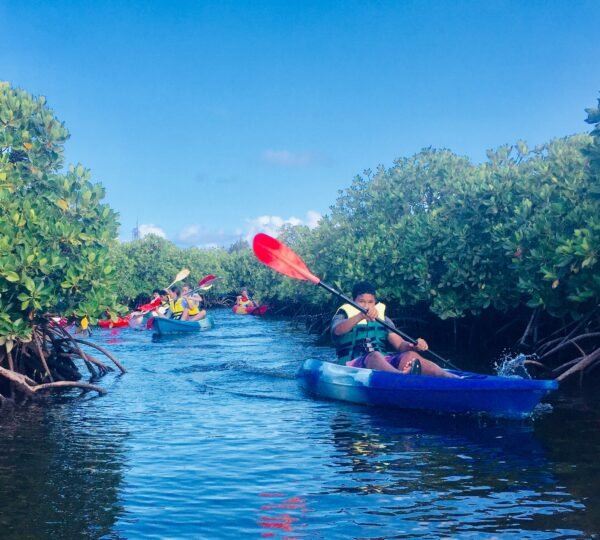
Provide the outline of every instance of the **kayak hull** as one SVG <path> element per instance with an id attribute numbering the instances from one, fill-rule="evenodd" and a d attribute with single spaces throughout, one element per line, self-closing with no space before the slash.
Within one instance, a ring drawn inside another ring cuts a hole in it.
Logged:
<path id="1" fill-rule="evenodd" d="M 240 315 L 253 315 L 257 316 L 262 315 L 267 311 L 268 307 L 264 305 L 256 307 L 248 307 L 244 306 L 234 305 L 232 308 L 233 313 Z"/>
<path id="2" fill-rule="evenodd" d="M 235 305 L 231 308 L 234 314 L 243 315 L 247 315 L 251 313 L 251 312 L 255 308 L 251 307 L 249 307 L 243 306 Z"/>
<path id="3" fill-rule="evenodd" d="M 144 330 L 148 327 L 149 328 L 152 326 L 148 326 L 148 322 L 153 316 L 152 312 L 148 312 L 136 317 L 131 317 L 129 320 L 129 327 L 135 330 Z"/>
<path id="4" fill-rule="evenodd" d="M 490 376 L 465 372 L 452 371 L 464 378 L 449 378 L 406 375 L 345 366 L 308 358 L 297 373 L 300 383 L 307 392 L 320 397 L 374 406 L 426 410 L 451 413 L 483 413 L 494 417 L 523 418 L 529 416 L 535 407 L 547 393 L 558 388 L 557 381 Z"/>
<path id="5" fill-rule="evenodd" d="M 202 331 L 210 330 L 214 326 L 214 322 L 211 316 L 209 315 L 206 317 L 198 321 L 185 321 L 156 317 L 152 318 L 152 327 L 154 334 L 159 335 L 181 333 L 196 333 Z"/>
<path id="6" fill-rule="evenodd" d="M 99 320 L 98 325 L 102 328 L 106 329 L 126 327 L 129 326 L 129 317 L 121 318 L 123 317 L 118 317 L 116 321 L 108 320 Z"/>

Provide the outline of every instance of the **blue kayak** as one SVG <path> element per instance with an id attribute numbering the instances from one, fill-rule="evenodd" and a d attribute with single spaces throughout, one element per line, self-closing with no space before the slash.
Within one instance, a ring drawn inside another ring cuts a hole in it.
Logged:
<path id="1" fill-rule="evenodd" d="M 408 375 L 345 366 L 308 358 L 297 373 L 301 384 L 306 391 L 319 397 L 375 406 L 415 409 L 455 413 L 484 413 L 493 417 L 524 418 L 531 414 L 534 408 L 547 393 L 558 388 L 558 382 L 551 380 L 536 380 L 486 375 L 451 370 L 463 378 L 450 378 Z"/>
<path id="2" fill-rule="evenodd" d="M 186 321 L 156 317 L 152 318 L 152 327 L 154 334 L 159 335 L 178 333 L 191 333 L 208 330 L 214 327 L 214 322 L 211 316 L 207 315 L 205 318 L 198 321 Z"/>

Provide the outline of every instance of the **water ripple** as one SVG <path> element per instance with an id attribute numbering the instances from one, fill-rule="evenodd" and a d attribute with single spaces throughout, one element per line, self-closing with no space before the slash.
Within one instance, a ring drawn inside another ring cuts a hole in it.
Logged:
<path id="1" fill-rule="evenodd" d="M 104 398 L 68 393 L 51 398 L 51 407 L 30 406 L 0 419 L 0 535 L 3 539 L 106 538 L 206 539 L 271 538 L 349 539 L 354 538 L 581 538 L 600 528 L 599 503 L 596 487 L 598 435 L 597 423 L 575 424 L 571 416 L 558 426 L 551 423 L 560 410 L 533 423 L 506 423 L 477 418 L 464 418 L 381 410 L 349 404 L 312 400 L 302 393 L 295 380 L 296 371 L 306 357 L 331 359 L 333 353 L 285 321 L 236 316 L 225 310 L 215 312 L 215 330 L 153 341 L 149 332 L 127 330 L 95 332 L 93 339 L 109 348 L 128 368 L 126 376 L 109 375 L 100 382 L 110 393 Z M 576 446 L 580 462 L 573 466 L 571 449 L 579 437 L 587 443 Z M 570 426 L 577 425 L 577 436 L 566 437 Z M 585 479 L 576 475 L 585 465 Z"/>

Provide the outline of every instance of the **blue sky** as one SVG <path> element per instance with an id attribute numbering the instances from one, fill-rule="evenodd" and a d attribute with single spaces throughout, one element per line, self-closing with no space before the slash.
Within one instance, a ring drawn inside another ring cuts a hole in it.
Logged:
<path id="1" fill-rule="evenodd" d="M 429 146 L 447 148 L 478 161 L 485 159 L 485 150 L 522 139 L 533 145 L 589 129 L 583 109 L 596 105 L 600 89 L 600 6 L 598 1 L 322 1 L 134 1 L 0 0 L 0 78 L 37 95 L 46 95 L 51 107 L 72 133 L 66 147 L 66 163 L 82 162 L 107 189 L 107 201 L 120 215 L 122 239 L 128 240 L 137 222 L 144 231 L 155 230 L 180 245 L 222 245 L 289 220 L 311 224 L 334 203 L 339 190 L 349 186 L 353 176 Z"/>

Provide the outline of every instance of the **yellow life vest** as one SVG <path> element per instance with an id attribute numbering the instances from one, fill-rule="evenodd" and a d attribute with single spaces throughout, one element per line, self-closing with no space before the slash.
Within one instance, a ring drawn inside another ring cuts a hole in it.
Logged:
<path id="1" fill-rule="evenodd" d="M 359 310 L 350 304 L 345 304 L 336 309 L 336 315 L 340 311 L 344 311 L 349 319 L 361 313 Z M 386 305 L 380 302 L 378 302 L 375 306 L 378 313 L 378 318 L 385 320 L 385 315 Z M 368 322 L 365 318 L 357 324 L 367 324 Z"/>
<path id="2" fill-rule="evenodd" d="M 171 317 L 174 319 L 180 319 L 184 310 L 180 298 L 179 298 L 175 301 L 172 299 L 169 300 L 169 308 L 171 313 Z"/>
<path id="3" fill-rule="evenodd" d="M 174 303 L 173 300 L 169 300 L 169 305 L 173 319 L 180 319 L 185 309 L 182 302 L 182 298 L 178 298 Z M 191 316 L 198 314 L 199 310 L 197 306 L 193 305 L 190 299 L 187 299 L 188 303 L 188 315 Z"/>
<path id="4" fill-rule="evenodd" d="M 254 302 L 248 297 L 246 297 L 246 300 L 243 300 L 244 297 L 240 295 L 240 296 L 237 297 L 236 304 L 241 307 L 246 307 L 244 308 L 252 307 L 254 306 Z"/>
<path id="5" fill-rule="evenodd" d="M 189 298 L 187 298 L 188 308 L 188 315 L 191 316 L 195 315 L 199 313 L 199 309 L 197 305 Z"/>

